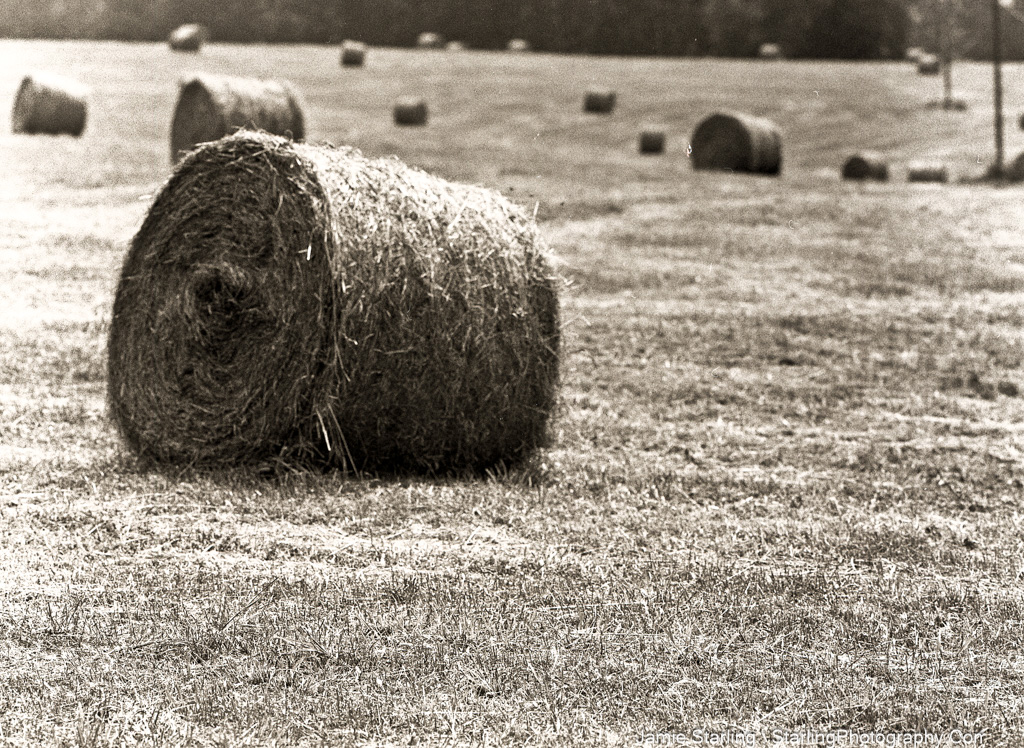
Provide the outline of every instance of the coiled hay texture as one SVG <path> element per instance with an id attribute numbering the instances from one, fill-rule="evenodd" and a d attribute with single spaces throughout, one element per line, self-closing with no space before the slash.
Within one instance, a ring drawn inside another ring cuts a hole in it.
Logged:
<path id="1" fill-rule="evenodd" d="M 845 161 L 842 170 L 842 178 L 850 180 L 866 180 L 887 181 L 889 177 L 888 165 L 883 156 L 875 152 L 863 151 L 852 155 Z"/>
<path id="2" fill-rule="evenodd" d="M 663 129 L 652 127 L 646 127 L 640 131 L 638 146 L 640 153 L 649 154 L 660 154 L 665 151 L 666 141 L 666 134 Z"/>
<path id="3" fill-rule="evenodd" d="M 209 39 L 209 33 L 205 26 L 198 24 L 191 23 L 182 25 L 174 29 L 168 37 L 168 43 L 171 50 L 178 51 L 198 52 L 201 48 Z"/>
<path id="4" fill-rule="evenodd" d="M 759 48 L 758 57 L 763 60 L 781 60 L 783 57 L 783 53 L 780 45 L 773 43 L 763 43 Z"/>
<path id="5" fill-rule="evenodd" d="M 712 169 L 773 175 L 780 174 L 782 161 L 782 148 L 781 137 L 775 124 L 768 120 L 737 112 L 721 112 L 710 115 L 699 123 L 692 136 L 692 161 L 694 169 Z"/>
<path id="6" fill-rule="evenodd" d="M 614 110 L 616 102 L 616 95 L 615 91 L 605 88 L 592 88 L 585 91 L 583 108 L 585 112 L 608 114 Z"/>
<path id="7" fill-rule="evenodd" d="M 427 124 L 428 118 L 428 106 L 424 99 L 412 97 L 406 97 L 398 100 L 395 104 L 393 110 L 393 120 L 396 125 L 405 126 L 422 126 Z"/>
<path id="8" fill-rule="evenodd" d="M 350 40 L 345 40 L 342 45 L 340 59 L 341 66 L 356 67 L 363 66 L 366 57 L 367 47 L 364 43 Z"/>
<path id="9" fill-rule="evenodd" d="M 917 59 L 917 70 L 920 75 L 938 75 L 941 71 L 941 61 L 936 55 L 928 53 L 924 53 Z"/>
<path id="10" fill-rule="evenodd" d="M 67 134 L 78 137 L 83 133 L 86 121 L 88 88 L 75 80 L 52 74 L 35 73 L 24 76 L 16 94 L 12 112 L 12 132 L 27 134 Z"/>
<path id="11" fill-rule="evenodd" d="M 199 148 L 185 159 L 156 198 L 127 255 L 115 297 L 108 344 L 108 398 L 112 418 L 130 449 L 164 462 L 223 465 L 278 459 L 373 471 L 448 472 L 514 461 L 544 444 L 557 386 L 560 336 L 557 285 L 534 222 L 502 196 L 483 188 L 449 183 L 393 159 L 369 160 L 355 150 L 302 144 L 261 133 L 242 132 Z"/>
<path id="12" fill-rule="evenodd" d="M 919 161 L 908 164 L 907 169 L 907 182 L 935 182 L 944 183 L 948 181 L 949 177 L 948 170 L 945 164 L 938 162 L 927 162 Z"/>
<path id="13" fill-rule="evenodd" d="M 239 129 L 257 129 L 301 141 L 305 136 L 305 120 L 302 106 L 297 93 L 288 81 L 254 79 L 206 74 L 182 80 L 171 126 L 171 160 L 176 163 L 187 152 L 200 143 L 216 140 Z"/>
<path id="14" fill-rule="evenodd" d="M 423 32 L 418 35 L 416 46 L 423 49 L 440 49 L 444 47 L 444 39 L 440 34 L 433 32 Z"/>

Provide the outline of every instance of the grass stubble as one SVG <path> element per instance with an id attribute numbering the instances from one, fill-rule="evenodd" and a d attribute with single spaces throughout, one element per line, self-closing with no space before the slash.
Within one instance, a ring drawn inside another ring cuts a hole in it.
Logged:
<path id="1" fill-rule="evenodd" d="M 565 113 L 544 115 L 549 158 L 500 114 L 501 102 L 530 99 L 529 85 L 500 80 L 504 66 L 466 53 L 507 91 L 459 111 L 468 144 L 434 131 L 395 141 L 381 91 L 381 125 L 353 125 L 366 152 L 395 150 L 420 165 L 501 189 L 537 214 L 572 286 L 563 299 L 563 385 L 552 447 L 515 471 L 494 470 L 479 480 L 353 477 L 332 473 L 156 471 L 126 455 L 105 416 L 105 341 L 120 259 L 166 169 L 166 127 L 148 105 L 133 129 L 106 127 L 123 109 L 98 106 L 88 148 L 64 138 L 39 145 L 0 135 L 11 157 L 1 195 L 0 350 L 0 742 L 10 745 L 198 745 L 364 743 L 636 744 L 648 733 L 704 730 L 918 732 L 985 731 L 985 745 L 1013 745 L 1022 735 L 1022 398 L 1024 259 L 1016 189 L 848 184 L 838 181 L 839 159 L 866 131 L 863 97 L 836 95 L 860 85 L 864 67 L 838 68 L 817 83 L 836 125 L 813 140 L 787 137 L 787 174 L 781 181 L 692 174 L 680 153 L 655 165 L 635 153 L 627 112 L 669 123 L 679 69 L 659 62 L 594 61 L 601 81 L 617 66 L 644 68 L 648 93 L 623 101 L 607 136 L 579 119 L 568 82 Z M 82 75 L 111 68 L 115 55 L 138 56 L 167 79 L 167 117 L 178 72 L 164 47 L 3 43 L 5 54 L 79 59 Z M 320 80 L 314 57 L 284 50 L 260 53 L 303 89 Z M 533 55 L 506 63 L 539 79 L 582 76 L 575 60 Z M 354 138 L 320 92 L 309 99 L 315 138 Z M 895 150 L 946 149 L 946 113 L 933 113 L 935 130 L 909 127 Z M 375 49 L 374 63 L 446 90 L 413 56 Z M 907 107 L 903 87 L 927 83 L 880 67 L 891 87 L 877 106 Z M 716 66 L 718 98 L 747 96 L 734 62 Z M 202 62 L 251 67 L 247 48 L 209 45 Z M 772 74 L 797 89 L 812 72 L 798 63 L 778 63 Z M 805 113 L 787 113 L 785 89 L 777 111 L 759 109 L 792 133 Z M 108 95 L 147 95 L 113 79 Z M 601 139 L 623 130 L 622 153 Z M 333 50 L 323 50 L 323 70 L 337 69 Z M 364 115 L 358 89 L 346 99 Z"/>

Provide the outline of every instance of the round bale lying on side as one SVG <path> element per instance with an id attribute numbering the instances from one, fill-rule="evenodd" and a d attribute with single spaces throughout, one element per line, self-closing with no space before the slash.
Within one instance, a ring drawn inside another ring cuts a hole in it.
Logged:
<path id="1" fill-rule="evenodd" d="M 342 44 L 340 56 L 340 65 L 348 67 L 359 67 L 364 65 L 367 49 L 367 45 L 361 42 L 350 40 L 345 40 Z"/>
<path id="2" fill-rule="evenodd" d="M 915 161 L 907 165 L 907 182 L 931 182 L 944 183 L 948 181 L 949 177 L 947 166 L 940 162 Z"/>
<path id="3" fill-rule="evenodd" d="M 77 137 L 83 133 L 86 124 L 88 88 L 78 81 L 49 73 L 35 73 L 24 76 L 15 97 L 12 113 L 12 132 L 18 134 L 67 134 Z"/>
<path id="4" fill-rule="evenodd" d="M 171 158 L 174 163 L 199 143 L 216 140 L 242 128 L 263 130 L 275 134 L 302 140 L 305 136 L 305 118 L 300 100 L 292 85 L 286 81 L 253 79 L 207 74 L 202 74 L 182 81 L 171 125 Z"/>
<path id="5" fill-rule="evenodd" d="M 663 129 L 654 127 L 645 127 L 640 131 L 638 147 L 640 153 L 647 154 L 660 154 L 665 151 L 666 143 L 666 134 Z"/>
<path id="6" fill-rule="evenodd" d="M 770 175 L 777 175 L 781 172 L 782 154 L 781 136 L 775 124 L 768 120 L 737 112 L 721 112 L 710 115 L 700 122 L 694 132 L 691 140 L 693 169 L 722 170 Z"/>
<path id="7" fill-rule="evenodd" d="M 612 113 L 615 107 L 616 101 L 616 92 L 607 88 L 592 88 L 585 91 L 583 108 L 585 112 L 607 114 Z"/>
<path id="8" fill-rule="evenodd" d="M 225 466 L 274 460 L 370 471 L 448 472 L 514 462 L 546 443 L 548 421 L 556 400 L 560 339 L 558 285 L 534 221 L 498 193 L 481 187 L 450 183 L 392 159 L 372 160 L 353 149 L 302 144 L 262 133 L 240 132 L 190 153 L 157 196 L 127 254 L 115 296 L 108 343 L 108 400 L 112 418 L 130 450 L 161 462 Z"/>
<path id="9" fill-rule="evenodd" d="M 917 59 L 917 72 L 922 75 L 938 75 L 941 71 L 941 62 L 938 56 L 928 53 L 924 53 Z"/>
<path id="10" fill-rule="evenodd" d="M 463 51 L 466 49 L 466 45 L 462 41 L 454 40 L 449 42 L 445 45 L 445 49 L 449 51 L 456 51 L 454 52 Z"/>
<path id="11" fill-rule="evenodd" d="M 416 45 L 420 49 L 441 49 L 444 45 L 444 39 L 440 34 L 433 32 L 423 32 L 418 35 Z"/>
<path id="12" fill-rule="evenodd" d="M 507 44 L 507 50 L 516 53 L 522 53 L 529 52 L 533 49 L 527 40 L 519 38 L 512 38 Z"/>
<path id="13" fill-rule="evenodd" d="M 423 126 L 427 124 L 428 118 L 428 106 L 424 99 L 416 97 L 403 97 L 396 102 L 393 109 L 393 119 L 395 124 L 401 126 Z"/>
<path id="14" fill-rule="evenodd" d="M 844 163 L 842 169 L 842 178 L 850 180 L 864 180 L 887 181 L 889 177 L 888 164 L 882 155 L 871 151 L 862 151 L 850 156 Z"/>
<path id="15" fill-rule="evenodd" d="M 781 60 L 783 57 L 783 53 L 780 45 L 773 43 L 764 43 L 759 47 L 758 56 L 759 58 L 765 60 Z"/>
<path id="16" fill-rule="evenodd" d="M 198 52 L 209 39 L 208 30 L 202 24 L 188 23 L 175 28 L 168 37 L 168 43 L 171 50 L 178 51 Z"/>

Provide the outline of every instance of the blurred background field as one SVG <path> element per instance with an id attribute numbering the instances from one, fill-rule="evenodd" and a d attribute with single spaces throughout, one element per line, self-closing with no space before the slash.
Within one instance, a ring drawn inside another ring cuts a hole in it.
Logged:
<path id="1" fill-rule="evenodd" d="M 1020 186 L 906 184 L 903 165 L 914 159 L 942 159 L 957 180 L 980 176 L 992 159 L 991 68 L 980 63 L 957 63 L 953 91 L 970 105 L 964 113 L 934 109 L 942 84 L 905 63 L 666 59 L 369 49 L 364 68 L 342 69 L 336 47 L 208 44 L 199 55 L 176 55 L 161 43 L 0 41 L 0 111 L 9 111 L 22 74 L 41 68 L 69 74 L 93 88 L 82 138 L 0 135 L 0 545 L 0 648 L 0 733 L 9 743 L 154 744 L 343 740 L 634 744 L 649 732 L 711 728 L 911 731 L 987 730 L 986 745 L 1013 744 L 1022 731 L 1024 412 L 1024 223 Z M 565 277 L 563 387 L 553 446 L 523 467 L 474 480 L 149 472 L 120 450 L 104 412 L 106 325 L 122 256 L 170 168 L 168 134 L 179 78 L 196 71 L 289 79 L 305 98 L 309 137 L 399 158 L 443 176 L 496 188 L 536 215 Z M 724 107 L 775 120 L 784 138 L 779 179 L 691 171 L 685 147 L 699 119 Z M 861 148 L 880 151 L 890 159 L 890 183 L 841 182 L 844 157 Z M 1008 155 L 1024 148 L 1013 119 L 1024 106 L 1024 67 L 1005 66 Z M 432 117 L 424 128 L 398 129 L 391 122 L 391 104 L 404 94 L 426 97 Z M 613 115 L 585 115 L 581 97 L 590 84 L 611 87 L 619 96 Z M 640 155 L 635 140 L 645 124 L 662 124 L 669 137 L 665 156 Z"/>

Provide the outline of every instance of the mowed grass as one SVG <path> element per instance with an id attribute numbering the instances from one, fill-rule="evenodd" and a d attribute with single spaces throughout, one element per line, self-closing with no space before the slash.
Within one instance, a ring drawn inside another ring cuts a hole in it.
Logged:
<path id="1" fill-rule="evenodd" d="M 918 158 L 944 158 L 958 177 L 978 176 L 991 159 L 990 70 L 963 63 L 955 71 L 956 93 L 971 105 L 963 114 L 928 109 L 942 85 L 904 65 L 601 58 L 372 50 L 363 69 L 341 69 L 336 48 L 209 45 L 199 56 L 174 54 L 161 45 L 4 41 L 0 43 L 0 111 L 9 111 L 21 75 L 33 68 L 65 72 L 94 87 L 84 137 L 0 137 L 0 745 L 250 745 L 343 743 L 638 744 L 653 733 L 749 731 L 764 738 L 797 732 L 980 734 L 985 745 L 1016 745 L 1024 735 L 1024 397 L 1024 214 L 1021 187 L 907 185 L 902 165 Z M 105 338 L 121 257 L 169 169 L 169 126 L 178 77 L 195 70 L 290 78 L 305 96 L 311 137 L 399 157 L 448 177 L 490 185 L 536 213 L 565 278 L 563 388 L 551 447 L 520 468 L 468 479 L 151 470 L 124 452 L 104 414 Z M 691 172 L 685 146 L 696 122 L 721 107 L 774 118 L 785 136 L 781 179 Z M 858 186 L 837 179 L 842 158 L 861 147 L 890 156 L 894 182 Z M 432 108 L 427 128 L 396 129 L 390 119 L 393 99 L 423 94 Z M 616 88 L 620 106 L 607 118 L 582 113 L 582 92 L 592 83 Z M 636 153 L 636 134 L 648 122 L 666 126 L 670 149 L 660 158 Z M 1024 68 L 1006 67 L 1008 113 L 1024 107 Z M 1010 154 L 1024 146 L 1022 133 L 1006 128 Z"/>

